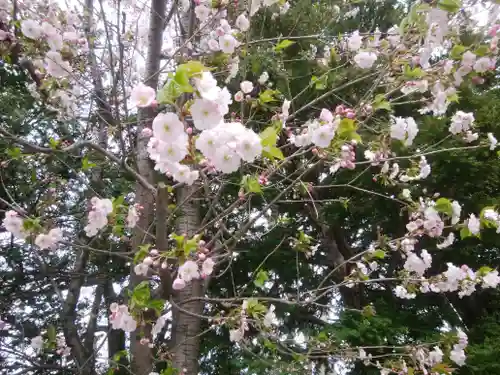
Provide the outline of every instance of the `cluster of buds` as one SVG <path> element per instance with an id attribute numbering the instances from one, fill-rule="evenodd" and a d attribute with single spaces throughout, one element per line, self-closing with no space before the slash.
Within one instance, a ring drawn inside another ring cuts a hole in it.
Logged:
<path id="1" fill-rule="evenodd" d="M 167 269 L 169 264 L 165 261 L 162 261 L 161 255 L 157 249 L 150 249 L 148 256 L 145 257 L 141 263 L 137 264 L 134 268 L 134 272 L 139 275 L 147 276 L 149 269 L 149 267 Z"/>
<path id="2" fill-rule="evenodd" d="M 347 107 L 343 105 L 338 105 L 335 109 L 335 114 L 344 117 L 351 119 L 354 119 L 356 116 L 354 109 Z"/>
<path id="3" fill-rule="evenodd" d="M 355 147 L 357 143 L 357 142 L 353 140 L 350 144 L 346 144 L 341 147 L 341 151 L 340 156 L 341 158 L 340 163 L 340 167 L 342 168 L 353 169 L 355 168 Z"/>
<path id="4" fill-rule="evenodd" d="M 265 172 L 263 173 L 259 176 L 258 181 L 260 185 L 266 185 L 268 183 L 268 179 L 266 174 Z"/>
<path id="5" fill-rule="evenodd" d="M 201 261 L 203 261 L 205 260 L 207 255 L 210 251 L 206 246 L 206 242 L 204 240 L 200 240 L 198 243 L 198 245 L 196 254 L 197 258 Z"/>

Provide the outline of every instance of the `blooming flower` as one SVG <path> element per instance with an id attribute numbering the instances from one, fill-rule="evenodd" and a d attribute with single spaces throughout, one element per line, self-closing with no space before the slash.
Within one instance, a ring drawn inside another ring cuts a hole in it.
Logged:
<path id="1" fill-rule="evenodd" d="M 413 144 L 413 141 L 416 136 L 418 132 L 418 127 L 416 123 L 412 117 L 403 118 L 401 117 L 392 117 L 392 124 L 390 128 L 391 132 L 391 138 L 400 140 L 404 142 L 407 147 Z"/>
<path id="2" fill-rule="evenodd" d="M 217 81 L 210 72 L 202 72 L 200 76 L 194 79 L 195 85 L 201 97 L 205 99 L 211 100 L 215 100 L 219 94 L 220 89 L 217 85 Z"/>
<path id="3" fill-rule="evenodd" d="M 468 131 L 473 125 L 474 121 L 474 117 L 473 113 L 466 113 L 462 111 L 457 111 L 454 115 L 451 120 L 452 121 L 449 130 L 453 134 L 457 134 Z"/>
<path id="4" fill-rule="evenodd" d="M 140 83 L 134 87 L 131 93 L 131 100 L 133 106 L 142 107 L 147 107 L 153 104 L 155 100 L 155 90 L 152 88 L 143 84 L 144 83 Z"/>
<path id="5" fill-rule="evenodd" d="M 43 344 L 44 344 L 42 336 L 37 336 L 31 339 L 31 347 L 37 352 L 38 352 L 43 349 Z"/>
<path id="6" fill-rule="evenodd" d="M 172 142 L 176 140 L 180 135 L 184 133 L 184 124 L 181 122 L 176 114 L 172 112 L 166 113 L 159 113 L 153 120 L 152 125 L 154 137 L 165 142 Z"/>
<path id="7" fill-rule="evenodd" d="M 236 27 L 242 31 L 243 32 L 247 31 L 250 27 L 250 22 L 246 16 L 245 13 L 241 13 L 236 19 L 235 23 Z"/>
<path id="8" fill-rule="evenodd" d="M 258 83 L 262 85 L 263 85 L 267 82 L 269 78 L 269 74 L 267 72 L 263 72 L 260 76 L 258 80 Z"/>
<path id="9" fill-rule="evenodd" d="M 494 150 L 496 147 L 498 143 L 498 141 L 494 135 L 490 132 L 491 133 L 487 133 L 487 136 L 490 143 L 490 150 Z"/>
<path id="10" fill-rule="evenodd" d="M 197 6 L 196 6 L 194 10 L 197 18 L 199 20 L 202 22 L 205 22 L 208 18 L 210 16 L 211 10 L 206 5 L 202 4 Z"/>
<path id="11" fill-rule="evenodd" d="M 43 29 L 42 31 L 41 25 L 37 22 L 33 20 L 29 19 L 21 21 L 21 31 L 25 37 L 32 39 L 39 39 L 42 35 Z"/>
<path id="12" fill-rule="evenodd" d="M 45 61 L 46 65 L 47 73 L 56 78 L 62 78 L 68 76 L 72 72 L 72 68 L 68 61 L 64 61 L 60 53 L 56 51 L 49 51 L 46 55 Z"/>
<path id="13" fill-rule="evenodd" d="M 219 44 L 221 51 L 227 54 L 232 54 L 235 50 L 235 49 L 238 45 L 237 41 L 233 36 L 229 34 L 225 34 L 225 35 L 219 37 Z"/>
<path id="14" fill-rule="evenodd" d="M 377 59 L 377 55 L 376 54 L 372 52 L 362 51 L 355 55 L 354 60 L 357 66 L 363 69 L 367 69 L 371 68 Z"/>
<path id="15" fill-rule="evenodd" d="M 12 233 L 16 237 L 22 239 L 26 238 L 27 234 L 24 229 L 24 222 L 23 220 L 16 211 L 10 210 L 5 213 L 5 217 L 2 224 L 8 232 Z"/>
<path id="16" fill-rule="evenodd" d="M 130 228 L 134 228 L 139 220 L 139 213 L 136 207 L 136 205 L 131 205 L 129 208 L 126 220 L 127 227 Z"/>
<path id="17" fill-rule="evenodd" d="M 220 111 L 219 106 L 215 102 L 204 99 L 195 99 L 193 104 L 190 108 L 191 113 L 195 127 L 200 130 L 209 129 L 214 128 L 222 122 L 223 117 Z"/>
<path id="18" fill-rule="evenodd" d="M 212 258 L 206 258 L 204 262 L 202 264 L 202 273 L 207 276 L 212 274 L 215 264 L 215 263 Z"/>
<path id="19" fill-rule="evenodd" d="M 200 275 L 199 276 L 198 265 L 193 261 L 189 260 L 182 264 L 179 268 L 179 275 L 185 282 L 189 282 L 194 279 L 198 279 Z"/>
<path id="20" fill-rule="evenodd" d="M 493 270 L 493 271 L 487 273 L 482 279 L 482 284 L 483 288 L 496 288 L 500 283 L 500 278 L 499 274 L 497 270 Z"/>
<path id="21" fill-rule="evenodd" d="M 273 305 L 271 305 L 268 310 L 264 317 L 263 324 L 264 326 L 268 328 L 275 324 L 276 324 L 277 320 L 276 315 L 274 311 L 275 310 L 275 306 Z"/>
<path id="22" fill-rule="evenodd" d="M 478 234 L 480 231 L 480 222 L 478 218 L 473 214 L 470 214 L 469 218 L 467 222 L 467 226 L 470 232 L 474 235 Z"/>
<path id="23" fill-rule="evenodd" d="M 240 83 L 240 87 L 242 92 L 246 94 L 248 94 L 252 92 L 253 88 L 254 87 L 252 82 L 248 81 L 244 81 Z"/>
<path id="24" fill-rule="evenodd" d="M 352 34 L 348 39 L 347 44 L 350 51 L 357 51 L 361 48 L 362 42 L 362 38 L 359 34 L 359 31 L 357 30 L 352 33 Z"/>

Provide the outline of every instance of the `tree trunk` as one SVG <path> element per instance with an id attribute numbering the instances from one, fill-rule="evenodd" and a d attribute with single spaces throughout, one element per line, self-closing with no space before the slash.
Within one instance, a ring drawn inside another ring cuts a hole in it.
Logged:
<path id="1" fill-rule="evenodd" d="M 158 75 L 160 67 L 164 20 L 166 11 L 166 0 L 152 0 L 151 4 L 147 58 L 145 76 L 145 84 L 157 90 L 158 82 Z M 152 230 L 155 214 L 155 194 L 137 182 L 135 192 L 136 202 L 143 207 L 142 213 L 132 238 L 132 250 L 137 252 L 140 245 L 153 242 L 151 236 L 145 234 L 140 228 L 148 232 Z M 153 108 L 142 108 L 138 112 L 137 144 L 136 148 L 137 158 L 137 169 L 150 184 L 154 184 L 154 171 L 147 150 L 148 137 L 142 135 L 142 130 L 147 127 L 151 129 L 151 124 L 156 112 Z M 134 375 L 147 375 L 152 371 L 153 363 L 152 352 L 148 345 L 140 344 L 141 337 L 151 337 L 151 325 L 144 325 L 131 334 L 131 340 L 130 347 L 132 360 L 131 367 Z M 129 287 L 132 291 L 136 285 L 147 278 L 135 274 L 133 263 L 131 266 Z"/>
<path id="2" fill-rule="evenodd" d="M 199 335 L 201 322 L 200 318 L 195 316 L 201 314 L 203 305 L 201 301 L 195 301 L 183 304 L 184 301 L 192 297 L 198 297 L 202 295 L 202 291 L 203 285 L 201 280 L 194 280 L 182 290 L 174 294 L 174 300 L 176 304 L 181 309 L 173 308 L 173 336 L 174 340 L 173 357 L 173 362 L 174 368 L 183 371 L 183 375 L 197 375 L 199 367 L 198 363 L 200 339 Z M 195 233 L 199 225 L 199 209 L 197 201 L 194 199 L 197 191 L 199 191 L 199 185 L 195 184 L 194 185 L 181 187 L 177 193 L 177 204 L 182 205 L 180 214 L 177 223 L 177 233 L 186 235 L 191 238 Z"/>

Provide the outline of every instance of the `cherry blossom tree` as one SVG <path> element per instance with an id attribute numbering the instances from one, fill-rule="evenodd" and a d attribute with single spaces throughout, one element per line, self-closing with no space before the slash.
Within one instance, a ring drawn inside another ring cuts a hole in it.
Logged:
<path id="1" fill-rule="evenodd" d="M 95 2 L 88 0 L 81 4 L 25 2 L 1 3 L 1 40 L 11 63 L 30 74 L 28 89 L 35 100 L 54 114 L 55 121 L 79 136 L 63 142 L 58 133 L 45 139 L 31 133 L 18 134 L 2 124 L 0 133 L 19 153 L 42 157 L 79 155 L 83 164 L 73 183 L 55 187 L 67 201 L 52 198 L 29 210 L 20 200 L 2 198 L 6 209 L 3 225 L 11 240 L 29 247 L 42 270 L 51 254 L 60 251 L 74 253 L 72 273 L 63 291 L 55 282 L 53 288 L 61 306 L 62 332 L 54 332 L 53 327 L 40 327 L 43 333 L 32 338 L 30 351 L 11 352 L 24 358 L 53 349 L 62 357 L 60 367 L 83 374 L 94 374 L 104 343 L 108 341 L 109 373 L 155 374 L 159 362 L 168 362 L 162 373 L 197 374 L 202 327 L 207 321 L 209 330 L 226 329 L 234 345 L 247 346 L 263 344 L 287 351 L 275 328 L 280 324 L 275 312 L 281 304 L 308 308 L 332 293 L 365 285 L 391 289 L 399 299 L 414 299 L 420 294 L 453 292 L 464 298 L 479 289 L 496 288 L 500 282 L 498 271 L 485 265 L 479 269 L 448 263 L 444 272 L 430 273 L 434 254 L 467 237 L 480 237 L 483 230 L 500 227 L 500 215 L 495 205 L 476 212 L 462 212 L 463 202 L 428 194 L 420 186 L 432 173 L 432 158 L 437 154 L 483 149 L 495 158 L 496 134 L 476 132 L 474 114 L 460 108 L 460 89 L 480 82 L 496 71 L 500 6 L 493 2 L 445 0 L 409 3 L 402 23 L 382 31 L 376 25 L 366 30 L 355 27 L 339 36 L 328 31 L 330 21 L 348 19 L 360 9 L 349 3 L 319 5 L 268 0 L 244 2 L 206 1 Z M 318 191 L 331 191 L 330 202 L 336 188 L 350 189 L 396 203 L 406 230 L 400 238 L 377 232 L 369 246 L 349 257 L 336 251 L 334 271 L 315 270 L 321 276 L 314 288 L 304 290 L 298 271 L 294 295 L 270 296 L 265 264 L 270 254 L 261 254 L 261 264 L 247 278 L 261 287 L 261 293 L 248 295 L 244 285 L 224 298 L 209 296 L 208 289 L 233 270 L 237 244 L 256 236 L 255 227 L 264 225 L 270 229 L 257 235 L 261 238 L 287 221 L 287 199 L 306 202 L 308 222 L 320 227 L 326 238 L 312 238 L 299 228 L 293 236 L 285 237 L 271 253 L 286 247 L 297 251 L 297 263 L 307 264 L 308 256 L 326 240 L 331 225 L 317 210 L 324 203 L 315 198 Z M 370 356 L 368 346 L 353 347 L 310 338 L 300 356 L 301 367 L 287 370 L 320 372 L 316 365 L 317 354 L 344 362 L 359 360 L 383 373 L 447 373 L 466 362 L 467 334 L 460 330 L 443 333 L 438 341 L 402 344 L 390 359 Z M 109 282 L 95 287 L 85 329 L 81 329 L 78 305 L 86 279 L 80 275 L 95 265 L 103 272 L 117 258 L 130 270 L 124 291 L 111 303 Z M 328 21 L 317 34 L 278 33 L 281 19 L 296 16 L 304 6 L 313 12 L 329 10 Z M 292 95 L 289 70 L 298 55 L 319 73 Z M 420 144 L 426 118 L 441 117 L 449 135 L 433 145 Z M 109 192 L 104 174 L 111 165 L 134 182 L 120 193 Z M 52 213 L 84 192 L 86 211 L 84 218 L 68 212 L 55 218 Z M 359 177 L 367 172 L 398 194 L 374 192 L 356 185 Z M 110 332 L 101 343 L 96 336 L 101 302 L 105 301 Z M 389 257 L 401 258 L 403 266 L 389 276 L 381 261 Z M 271 71 L 261 69 L 251 58 L 260 55 L 276 62 Z M 168 320 L 169 348 L 155 347 L 154 338 L 164 333 Z M 412 104 L 412 116 L 398 114 L 398 107 Z M 465 40 L 466 30 L 474 30 L 474 41 Z M 350 90 L 349 102 L 336 94 Z M 38 159 L 20 159 L 36 165 Z M 71 217 L 70 225 L 57 224 Z M 347 175 L 347 183 L 335 183 Z M 126 251 L 110 251 L 124 245 Z M 452 138 L 454 146 L 443 146 Z M 97 262 L 91 254 L 102 254 Z"/>

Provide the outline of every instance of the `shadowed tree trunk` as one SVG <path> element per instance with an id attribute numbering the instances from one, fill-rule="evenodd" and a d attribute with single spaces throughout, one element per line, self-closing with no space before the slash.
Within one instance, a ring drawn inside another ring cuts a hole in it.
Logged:
<path id="1" fill-rule="evenodd" d="M 148 41 L 148 48 L 144 84 L 156 90 L 158 85 L 158 76 L 160 68 L 162 41 L 166 9 L 166 0 L 152 0 L 151 5 Z M 152 238 L 142 231 L 151 232 L 155 216 L 155 193 L 137 182 L 135 192 L 136 202 L 143 207 L 142 213 L 132 237 L 132 251 L 138 251 L 139 246 L 145 243 L 151 243 Z M 141 108 L 138 113 L 137 143 L 136 147 L 137 163 L 137 169 L 150 184 L 154 184 L 154 172 L 147 150 L 148 137 L 142 134 L 142 130 L 147 127 L 151 129 L 151 124 L 156 112 L 153 108 Z M 151 337 L 151 325 L 144 325 L 132 332 L 130 346 L 132 361 L 131 367 L 133 375 L 147 375 L 152 371 L 153 363 L 152 352 L 148 345 L 140 344 L 141 337 Z M 131 265 L 129 289 L 133 290 L 142 280 L 149 280 L 142 276 L 136 275 L 133 269 L 135 265 Z"/>
<path id="2" fill-rule="evenodd" d="M 196 301 L 182 303 L 192 297 L 198 297 L 202 295 L 203 285 L 201 280 L 194 280 L 182 290 L 174 294 L 174 301 L 181 309 L 174 308 L 173 313 L 173 336 L 174 340 L 173 355 L 173 363 L 174 367 L 180 370 L 185 369 L 183 375 L 194 375 L 198 374 L 198 362 L 200 338 L 199 337 L 201 321 L 196 315 L 200 315 L 202 311 L 202 301 Z M 180 188 L 177 194 L 177 201 L 179 205 L 182 205 L 181 212 L 177 222 L 177 233 L 186 235 L 191 238 L 199 227 L 199 209 L 197 200 L 194 199 L 199 189 L 199 185 L 196 184 Z"/>

